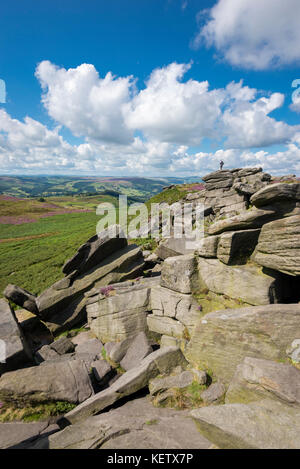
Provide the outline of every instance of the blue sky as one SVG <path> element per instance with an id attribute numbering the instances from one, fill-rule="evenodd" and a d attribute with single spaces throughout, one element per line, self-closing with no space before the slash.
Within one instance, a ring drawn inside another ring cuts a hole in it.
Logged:
<path id="1" fill-rule="evenodd" d="M 147 175 L 201 175 L 218 167 L 218 160 L 223 159 L 226 167 L 259 165 L 273 174 L 293 173 L 300 175 L 300 102 L 296 94 L 292 102 L 292 81 L 300 77 L 299 23 L 300 17 L 300 2 L 296 0 L 178 0 L 72 0 L 56 1 L 13 0 L 1 5 L 0 26 L 0 78 L 6 82 L 7 102 L 0 104 L 0 174 L 48 174 Z"/>

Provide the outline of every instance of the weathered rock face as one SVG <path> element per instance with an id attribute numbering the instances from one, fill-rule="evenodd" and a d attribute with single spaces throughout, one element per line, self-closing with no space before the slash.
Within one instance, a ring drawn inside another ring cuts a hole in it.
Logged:
<path id="1" fill-rule="evenodd" d="M 77 252 L 71 259 L 67 261 L 63 267 L 63 273 L 67 275 L 76 272 L 77 275 L 89 271 L 94 267 L 99 265 L 104 259 L 127 245 L 127 240 L 124 236 L 120 238 L 119 234 L 123 235 L 121 228 L 117 225 L 113 225 L 107 229 L 91 238 L 79 248 Z M 111 236 L 115 233 L 116 236 Z"/>
<path id="2" fill-rule="evenodd" d="M 156 255 L 161 259 L 164 260 L 170 257 L 184 255 L 192 253 L 194 250 L 188 248 L 187 240 L 185 237 L 179 238 L 173 238 L 171 237 L 161 242 L 155 251 Z"/>
<path id="3" fill-rule="evenodd" d="M 286 351 L 292 342 L 300 337 L 300 304 L 275 304 L 271 305 L 219 311 L 205 315 L 196 327 L 185 354 L 188 360 L 198 365 L 205 364 L 208 368 L 212 369 L 218 378 L 227 383 L 231 380 L 237 366 L 247 356 L 272 360 L 287 359 Z"/>
<path id="4" fill-rule="evenodd" d="M 198 253 L 200 257 L 211 258 L 215 258 L 217 257 L 217 253 L 218 245 L 220 237 L 218 236 L 209 236 L 205 238 L 204 238 L 200 241 L 199 245 L 197 248 L 197 253 Z"/>
<path id="5" fill-rule="evenodd" d="M 99 412 L 103 410 L 121 398 L 132 394 L 148 385 L 149 380 L 161 373 L 168 373 L 177 366 L 181 366 L 186 367 L 187 363 L 180 350 L 174 347 L 170 347 L 158 350 L 150 354 L 141 362 L 139 366 L 132 369 L 123 374 L 116 382 L 107 389 L 86 400 L 86 401 L 64 416 L 64 419 L 73 424 Z"/>
<path id="6" fill-rule="evenodd" d="M 279 217 L 275 210 L 271 208 L 267 210 L 257 209 L 253 209 L 244 212 L 239 215 L 233 216 L 227 219 L 217 221 L 210 226 L 208 231 L 210 235 L 214 235 L 229 231 L 253 229 L 261 228 L 263 224 L 268 222 Z"/>
<path id="7" fill-rule="evenodd" d="M 182 256 L 167 258 L 163 264 L 161 275 L 161 284 L 162 286 L 178 292 L 187 294 L 191 293 L 197 289 L 198 285 L 197 263 L 194 255 L 192 254 Z"/>
<path id="8" fill-rule="evenodd" d="M 124 357 L 121 361 L 120 364 L 123 369 L 127 371 L 139 365 L 142 360 L 153 351 L 153 350 L 145 333 L 141 331 L 133 340 L 128 349 Z"/>
<path id="9" fill-rule="evenodd" d="M 37 299 L 37 304 L 40 316 L 46 322 L 48 327 L 54 332 L 68 328 L 82 321 L 86 318 L 86 299 L 83 294 L 94 287 L 100 287 L 135 277 L 140 273 L 144 266 L 144 262 L 141 249 L 133 245 L 124 248 L 114 253 L 100 262 L 97 266 L 86 273 L 80 275 L 73 279 L 71 275 L 53 285 L 41 294 Z"/>
<path id="10" fill-rule="evenodd" d="M 7 301 L 0 299 L 0 375 L 6 371 L 13 370 L 32 360 L 32 356 L 31 351 L 21 330 L 16 319 L 14 312 Z"/>
<path id="11" fill-rule="evenodd" d="M 233 379 L 230 384 L 226 394 L 226 403 L 247 403 L 269 397 L 273 397 L 290 404 L 300 406 L 300 370 L 293 365 L 250 357 L 246 357 L 242 364 L 238 365 Z"/>
<path id="12" fill-rule="evenodd" d="M 190 371 L 181 371 L 177 373 L 170 376 L 156 378 L 152 379 L 149 383 L 149 391 L 152 396 L 159 393 L 169 390 L 171 388 L 183 389 L 189 386 L 194 382 L 196 382 L 202 385 L 206 384 L 207 376 L 205 372 L 197 371 L 198 370 Z"/>
<path id="13" fill-rule="evenodd" d="M 135 337 L 139 332 L 147 330 L 146 317 L 149 310 L 151 285 L 159 283 L 160 278 L 150 278 L 128 285 L 112 285 L 112 289 L 107 295 L 103 294 L 94 295 L 87 298 L 87 303 L 88 323 L 93 333 L 104 343 L 112 341 L 119 342 L 129 338 Z"/>
<path id="14" fill-rule="evenodd" d="M 296 449 L 300 447 L 300 411 L 282 403 L 266 399 L 262 401 L 249 404 L 229 404 L 196 409 L 191 412 L 191 415 L 194 419 L 202 435 L 206 437 L 221 449 Z"/>
<path id="15" fill-rule="evenodd" d="M 195 325 L 199 319 L 200 315 L 199 306 L 198 304 L 191 294 L 184 294 L 176 292 L 160 286 L 154 286 L 151 291 L 151 306 L 152 314 L 147 316 L 147 321 L 150 331 L 179 338 L 186 338 L 186 332 L 191 334 Z"/>
<path id="16" fill-rule="evenodd" d="M 69 360 L 56 363 L 46 362 L 41 366 L 26 368 L 6 373 L 0 378 L 0 398 L 2 402 L 21 403 L 40 403 L 52 401 L 65 401 L 76 404 L 82 402 L 90 397 L 93 393 L 93 389 L 89 377 L 87 368 L 82 361 L 76 360 Z"/>
<path id="17" fill-rule="evenodd" d="M 155 408 L 149 403 L 147 398 L 139 398 L 130 401 L 119 407 L 92 417 L 69 426 L 45 439 L 41 439 L 31 448 L 50 449 L 130 449 L 134 450 L 141 449 L 208 449 L 213 445 L 198 432 L 196 426 L 186 411 L 178 411 L 171 409 Z"/>
<path id="18" fill-rule="evenodd" d="M 9 284 L 5 289 L 3 293 L 4 295 L 7 299 L 12 301 L 19 306 L 33 313 L 34 314 L 38 314 L 38 310 L 36 304 L 36 297 L 27 291 L 15 285 Z"/>
<path id="19" fill-rule="evenodd" d="M 201 393 L 201 398 L 205 404 L 218 404 L 224 397 L 226 390 L 224 385 L 219 380 L 218 382 L 211 384 L 206 390 Z"/>
<path id="20" fill-rule="evenodd" d="M 257 207 L 262 207 L 267 205 L 276 204 L 286 201 L 300 202 L 300 183 L 290 184 L 278 183 L 280 184 L 271 184 L 255 193 L 251 198 L 251 203 Z"/>
<path id="21" fill-rule="evenodd" d="M 244 264 L 254 251 L 260 232 L 259 228 L 256 230 L 246 230 L 230 232 L 226 232 L 221 235 L 219 239 L 217 250 L 217 256 L 219 260 L 226 264 Z"/>
<path id="22" fill-rule="evenodd" d="M 281 219 L 265 224 L 262 229 L 258 240 L 258 244 L 253 255 L 253 260 L 263 266 L 294 276 L 300 275 L 300 215 Z"/>
<path id="23" fill-rule="evenodd" d="M 263 273 L 261 268 L 251 265 L 231 266 L 227 266 L 217 259 L 209 259 L 199 258 L 198 263 L 200 286 L 203 289 L 207 289 L 215 293 L 226 295 L 230 297 L 252 305 L 259 305 L 268 304 L 280 301 L 282 294 L 280 282 L 278 281 L 276 272 Z"/>

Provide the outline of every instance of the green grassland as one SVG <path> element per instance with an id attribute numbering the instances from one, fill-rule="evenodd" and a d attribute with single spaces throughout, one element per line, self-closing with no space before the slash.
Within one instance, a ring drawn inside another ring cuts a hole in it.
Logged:
<path id="1" fill-rule="evenodd" d="M 21 215 L 27 217 L 36 219 L 36 222 L 17 224 L 0 224 L 0 296 L 8 283 L 16 284 L 37 295 L 63 276 L 61 269 L 66 260 L 74 254 L 80 245 L 96 233 L 96 226 L 99 219 L 95 210 L 100 202 L 110 202 L 117 206 L 119 200 L 115 197 L 106 195 L 90 196 L 80 196 L 50 197 L 46 199 L 46 204 L 37 200 L 28 199 L 16 201 L 6 200 L 0 200 L 0 215 L 13 216 L 17 217 Z M 147 204 L 154 202 L 158 203 L 163 202 L 172 203 L 183 198 L 191 188 L 190 186 L 177 186 L 173 189 L 168 189 L 153 197 Z M 91 210 L 91 212 L 71 213 L 64 213 L 43 218 L 39 217 L 48 211 L 55 212 L 54 208 L 47 208 L 49 203 L 57 206 L 57 210 L 65 208 L 70 209 L 80 209 Z M 138 245 L 143 244 L 142 240 L 138 240 Z"/>

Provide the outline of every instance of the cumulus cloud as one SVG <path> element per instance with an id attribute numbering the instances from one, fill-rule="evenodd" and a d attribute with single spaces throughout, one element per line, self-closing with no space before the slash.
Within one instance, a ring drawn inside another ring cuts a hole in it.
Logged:
<path id="1" fill-rule="evenodd" d="M 201 174 L 218 167 L 218 160 L 222 159 L 230 166 L 242 166 L 270 161 L 272 157 L 264 151 L 253 153 L 251 149 L 280 143 L 288 145 L 287 150 L 276 156 L 287 164 L 290 157 L 297 161 L 300 143 L 294 139 L 300 130 L 299 126 L 291 126 L 272 117 L 271 113 L 283 105 L 284 97 L 280 92 L 264 95 L 257 90 L 244 85 L 242 81 L 229 83 L 225 88 L 210 89 L 208 81 L 183 80 L 191 65 L 174 63 L 153 71 L 142 89 L 138 90 L 133 77 L 114 77 L 110 72 L 102 79 L 93 66 L 85 64 L 73 69 L 60 68 L 47 61 L 39 64 L 36 74 L 43 88 L 42 100 L 49 114 L 55 121 L 54 128 L 50 129 L 28 116 L 22 121 L 12 118 L 4 110 L 0 111 L 0 163 L 2 171 L 34 172 L 38 173 L 57 172 L 84 174 L 129 174 L 156 175 L 186 172 L 190 174 L 196 171 Z M 193 150 L 201 145 L 203 139 L 208 139 L 217 147 L 222 145 L 225 149 L 206 153 Z M 71 145 L 61 135 L 62 126 L 66 127 L 76 136 L 81 138 L 80 145 Z"/>
<path id="2" fill-rule="evenodd" d="M 300 15 L 300 0 L 219 0 L 208 12 L 204 12 L 198 16 L 202 23 L 194 42 L 197 47 L 204 41 L 209 47 L 214 46 L 222 57 L 233 65 L 257 70 L 261 70 L 277 66 L 299 63 L 300 59 L 300 51 L 299 47 L 300 37 L 299 19 Z M 206 18 L 203 25 L 203 16 L 207 13 Z"/>
<path id="3" fill-rule="evenodd" d="M 36 75 L 40 82 L 44 91 L 42 101 L 51 117 L 71 130 L 78 137 L 88 137 L 92 139 L 110 142 L 129 143 L 133 137 L 131 131 L 127 128 L 124 118 L 124 109 L 129 101 L 134 87 L 133 77 L 116 78 L 109 72 L 102 79 L 92 64 L 83 64 L 75 68 L 66 69 L 58 67 L 48 61 L 42 61 L 36 69 Z"/>

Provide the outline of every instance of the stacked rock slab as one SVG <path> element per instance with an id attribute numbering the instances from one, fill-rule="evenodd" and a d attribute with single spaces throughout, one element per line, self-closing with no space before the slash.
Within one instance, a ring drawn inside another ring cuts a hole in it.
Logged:
<path id="1" fill-rule="evenodd" d="M 204 204 L 212 207 L 215 215 L 228 217 L 240 213 L 248 208 L 250 195 L 267 185 L 272 176 L 262 172 L 262 168 L 246 168 L 244 169 L 239 169 L 219 171 L 214 172 L 207 175 L 202 178 L 205 182 L 205 192 Z"/>
<path id="2" fill-rule="evenodd" d="M 119 342 L 133 338 L 140 332 L 147 332 L 147 315 L 150 310 L 150 295 L 151 287 L 159 283 L 160 279 L 155 277 L 134 282 L 126 282 L 111 285 L 111 289 L 106 291 L 96 288 L 87 293 L 86 298 L 88 321 L 91 330 L 103 343 L 112 342 Z"/>
<path id="3" fill-rule="evenodd" d="M 176 339 L 176 343 L 184 347 L 187 340 L 189 340 L 194 328 L 200 317 L 199 305 L 193 297 L 192 292 L 196 290 L 198 286 L 197 264 L 195 255 L 191 254 L 177 257 L 169 258 L 163 264 L 161 275 L 161 284 L 151 289 L 151 306 L 152 314 L 147 316 L 147 322 L 149 330 L 162 335 L 162 342 L 166 344 L 171 342 L 166 340 L 167 337 Z"/>

